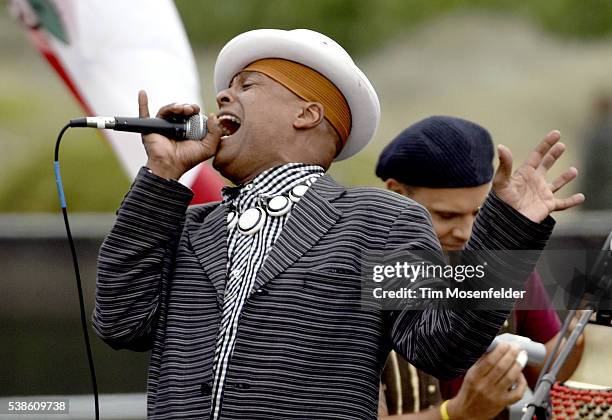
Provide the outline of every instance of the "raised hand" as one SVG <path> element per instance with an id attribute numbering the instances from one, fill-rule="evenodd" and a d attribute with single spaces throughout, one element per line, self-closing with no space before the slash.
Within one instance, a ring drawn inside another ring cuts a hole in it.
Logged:
<path id="1" fill-rule="evenodd" d="M 578 193 L 566 198 L 559 198 L 555 196 L 557 192 L 576 177 L 578 173 L 577 168 L 571 167 L 549 184 L 545 178 L 548 171 L 565 151 L 565 145 L 559 142 L 560 134 L 557 130 L 550 131 L 533 151 L 525 162 L 512 174 L 512 155 L 509 149 L 502 145 L 498 145 L 499 165 L 493 181 L 493 189 L 502 200 L 529 219 L 538 223 L 544 220 L 550 213 L 570 208 L 582 203 L 585 198 L 583 194 Z"/>
<path id="2" fill-rule="evenodd" d="M 207 124 L 208 132 L 202 140 L 196 141 L 191 140 L 181 141 L 175 141 L 158 134 L 149 134 L 141 136 L 148 157 L 147 166 L 153 173 L 164 178 L 177 180 L 191 168 L 215 155 L 220 141 L 221 129 L 215 114 L 209 114 Z M 157 118 L 167 118 L 173 116 L 190 116 L 200 112 L 199 106 L 195 104 L 175 104 L 164 105 L 157 113 Z M 139 113 L 140 118 L 149 118 L 148 99 L 145 91 L 141 90 L 138 95 Z"/>

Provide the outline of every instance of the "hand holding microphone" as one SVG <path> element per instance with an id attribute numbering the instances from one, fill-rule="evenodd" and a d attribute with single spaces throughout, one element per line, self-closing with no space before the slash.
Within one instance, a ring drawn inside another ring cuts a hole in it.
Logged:
<path id="1" fill-rule="evenodd" d="M 176 141 L 157 133 L 143 134 L 142 139 L 148 158 L 147 166 L 154 174 L 167 179 L 178 179 L 191 168 L 215 155 L 219 144 L 222 131 L 215 114 L 210 114 L 206 123 L 207 128 L 205 137 L 199 141 Z M 200 107 L 195 104 L 170 104 L 162 107 L 157 114 L 157 118 L 167 119 L 181 117 L 186 118 L 200 113 Z M 148 101 L 146 92 L 141 90 L 138 95 L 139 111 L 139 118 L 149 118 Z"/>
<path id="2" fill-rule="evenodd" d="M 215 114 L 211 114 L 207 117 L 200 114 L 200 107 L 195 104 L 170 104 L 162 107 L 158 112 L 156 118 L 149 118 L 148 99 L 145 91 L 141 90 L 138 95 L 139 111 L 139 118 L 109 117 L 92 117 L 73 119 L 69 122 L 71 127 L 89 127 L 141 133 L 143 142 L 148 158 L 147 166 L 153 173 L 164 178 L 177 180 L 191 168 L 215 155 L 223 132 Z"/>

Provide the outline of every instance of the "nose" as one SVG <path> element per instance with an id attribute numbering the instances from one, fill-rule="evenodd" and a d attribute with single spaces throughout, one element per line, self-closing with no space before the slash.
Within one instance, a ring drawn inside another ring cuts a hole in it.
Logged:
<path id="1" fill-rule="evenodd" d="M 217 94 L 216 99 L 218 107 L 221 107 L 222 104 L 226 104 L 231 103 L 234 99 L 231 92 L 231 88 L 227 88 L 222 90 Z"/>
<path id="2" fill-rule="evenodd" d="M 453 228 L 452 233 L 454 238 L 465 243 L 470 239 L 473 222 L 472 218 L 469 220 L 463 220 Z"/>

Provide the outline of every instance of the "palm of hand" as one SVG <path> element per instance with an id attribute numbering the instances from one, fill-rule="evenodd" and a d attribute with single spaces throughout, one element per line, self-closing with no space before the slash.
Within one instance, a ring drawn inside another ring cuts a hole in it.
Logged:
<path id="1" fill-rule="evenodd" d="M 562 143 L 558 143 L 560 136 L 559 131 L 551 131 L 535 149 L 525 163 L 512 174 L 512 153 L 504 146 L 499 145 L 498 150 L 500 164 L 493 180 L 493 189 L 502 200 L 526 217 L 537 223 L 541 222 L 552 212 L 566 209 L 576 206 L 584 201 L 584 196 L 579 193 L 563 199 L 555 197 L 555 193 L 574 179 L 577 175 L 577 170 L 572 166 L 550 183 L 545 179 L 548 171 L 565 151 L 565 147 Z"/>
<path id="2" fill-rule="evenodd" d="M 176 142 L 172 143 L 174 156 L 177 162 L 177 166 L 181 166 L 185 172 L 205 159 L 209 157 L 207 156 L 214 154 L 214 151 L 209 153 L 206 142 L 189 140 L 187 141 Z"/>
<path id="3" fill-rule="evenodd" d="M 143 142 L 148 156 L 148 165 L 151 166 L 157 162 L 161 163 L 165 166 L 175 169 L 166 176 L 169 178 L 178 179 L 182 174 L 210 156 L 214 154 L 214 148 L 210 146 L 207 142 L 190 140 L 182 141 L 171 141 L 161 136 L 154 134 L 147 135 L 147 141 Z"/>
<path id="4" fill-rule="evenodd" d="M 530 166 L 523 166 L 516 171 L 510 178 L 507 184 L 499 187 L 496 192 L 501 199 L 529 219 L 535 221 L 542 221 L 551 213 L 555 210 L 555 197 L 553 192 L 543 176 Z"/>

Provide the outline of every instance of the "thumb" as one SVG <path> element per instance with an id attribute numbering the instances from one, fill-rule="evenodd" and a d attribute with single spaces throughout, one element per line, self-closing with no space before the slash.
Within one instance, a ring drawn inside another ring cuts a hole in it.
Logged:
<path id="1" fill-rule="evenodd" d="M 494 185 L 505 184 L 510 178 L 512 174 L 512 154 L 510 150 L 505 146 L 500 144 L 497 149 L 498 153 L 499 165 L 495 174 L 493 182 Z"/>
<path id="2" fill-rule="evenodd" d="M 138 92 L 139 118 L 149 118 L 150 116 L 148 106 L 148 98 L 146 93 L 143 89 Z"/>
<path id="3" fill-rule="evenodd" d="M 215 154 L 219 146 L 220 140 L 221 135 L 222 137 L 222 129 L 217 116 L 214 112 L 208 115 L 207 126 L 207 133 L 202 142 L 203 146 L 208 149 L 207 152 L 208 156 L 207 158 Z"/>

